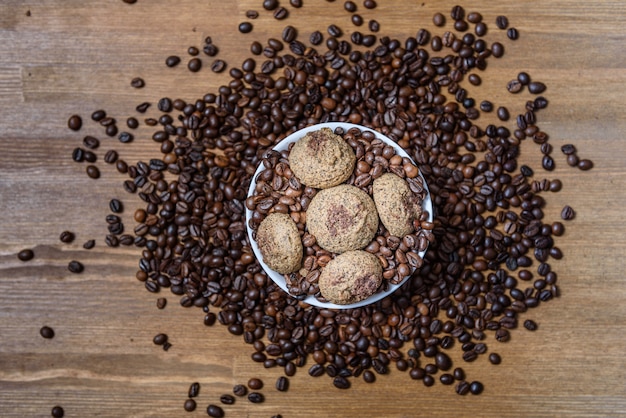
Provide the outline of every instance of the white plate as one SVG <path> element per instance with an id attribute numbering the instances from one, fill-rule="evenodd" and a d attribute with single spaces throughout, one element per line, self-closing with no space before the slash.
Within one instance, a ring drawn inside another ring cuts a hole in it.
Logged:
<path id="1" fill-rule="evenodd" d="M 330 122 L 313 125 L 295 132 L 285 138 L 272 149 L 279 152 L 287 150 L 290 144 L 297 141 L 309 132 L 318 130 L 322 128 L 329 128 L 334 131 L 337 128 L 343 128 L 345 132 L 352 128 L 357 128 L 363 131 L 369 131 L 375 134 L 376 137 L 394 148 L 399 156 L 408 158 L 413 161 L 411 157 L 396 143 L 382 134 L 376 131 L 363 126 L 349 123 L 339 122 Z M 368 298 L 353 304 L 340 305 L 326 302 L 321 302 L 311 295 L 307 296 L 303 301 L 308 304 L 322 308 L 341 309 L 348 309 L 361 307 L 376 302 L 392 293 L 405 283 L 409 276 L 407 276 L 400 283 L 389 285 L 388 290 L 384 292 L 378 292 Z M 253 211 L 246 209 L 246 226 L 249 239 L 254 253 L 258 261 L 269 277 L 282 289 L 288 294 L 293 297 L 289 292 L 283 275 L 269 268 L 264 262 L 256 241 L 252 237 L 252 231 L 248 226 Z M 427 186 L 426 181 L 420 172 L 420 177 L 422 177 L 423 183 L 427 193 L 423 201 L 423 210 L 427 211 L 429 215 L 428 221 L 433 222 L 433 212 L 432 201 Z M 248 192 L 248 196 L 252 195 L 256 187 L 256 178 L 263 169 L 262 163 L 260 163 L 252 179 Z M 419 252 L 420 258 L 425 255 L 426 250 Z"/>

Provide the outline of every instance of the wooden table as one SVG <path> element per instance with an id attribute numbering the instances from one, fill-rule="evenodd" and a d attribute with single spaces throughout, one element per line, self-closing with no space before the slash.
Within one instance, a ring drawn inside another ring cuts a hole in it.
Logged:
<path id="1" fill-rule="evenodd" d="M 261 1 L 140 0 L 132 6 L 119 1 L 71 0 L 28 1 L 4 0 L 0 8 L 0 417 L 49 416 L 52 405 L 63 405 L 67 417 L 111 416 L 204 416 L 208 403 L 219 403 L 219 396 L 252 377 L 264 378 L 266 402 L 256 405 L 241 399 L 225 409 L 228 416 L 394 416 L 626 416 L 626 377 L 624 355 L 626 340 L 626 289 L 624 285 L 625 225 L 622 212 L 625 206 L 626 104 L 626 4 L 622 1 L 472 2 L 472 9 L 481 12 L 490 28 L 489 39 L 505 39 L 493 23 L 497 15 L 505 13 L 521 35 L 517 42 L 505 42 L 506 57 L 491 61 L 475 97 L 519 108 L 521 98 L 506 93 L 505 84 L 522 69 L 548 85 L 549 108 L 539 113 L 539 124 L 550 136 L 558 168 L 547 175 L 540 170 L 538 147 L 525 142 L 521 157 L 546 177 L 563 179 L 563 191 L 549 196 L 545 215 L 555 220 L 566 203 L 577 211 L 558 244 L 566 256 L 553 264 L 558 273 L 562 296 L 522 316 L 539 322 L 536 333 L 519 328 L 506 345 L 488 339 L 490 349 L 503 355 L 502 365 L 490 365 L 485 355 L 470 365 L 460 361 L 459 347 L 452 351 L 456 361 L 466 369 L 469 380 L 481 380 L 486 387 L 482 396 L 456 396 L 453 388 L 437 384 L 430 388 L 395 370 L 371 385 L 355 378 L 349 391 L 336 390 L 328 377 L 310 378 L 304 368 L 295 373 L 288 392 L 278 393 L 273 386 L 283 369 L 266 369 L 250 360 L 252 348 L 220 326 L 204 327 L 200 310 L 181 308 L 173 296 L 164 310 L 155 309 L 155 297 L 134 279 L 139 253 L 136 248 L 110 249 L 103 242 L 109 198 L 118 197 L 126 203 L 125 220 L 132 226 L 131 214 L 140 202 L 122 190 L 123 177 L 101 162 L 113 139 L 96 150 L 103 171 L 100 180 L 88 179 L 82 166 L 71 161 L 71 152 L 88 133 L 103 138 L 101 128 L 88 120 L 91 112 L 102 107 L 122 123 L 141 101 L 155 102 L 165 96 L 194 100 L 227 81 L 227 74 L 214 75 L 207 67 L 195 75 L 183 67 L 165 68 L 164 58 L 175 53 L 185 58 L 188 45 L 201 47 L 208 34 L 220 48 L 220 57 L 237 66 L 247 56 L 251 39 L 279 38 L 285 24 L 297 26 L 305 40 L 311 31 L 336 23 L 349 33 L 355 29 L 341 1 L 305 0 L 302 9 L 289 8 L 290 19 L 279 22 L 261 8 Z M 366 10 L 356 1 L 364 20 L 378 19 L 382 34 L 404 39 L 422 27 L 442 33 L 432 25 L 433 12 L 442 11 L 447 17 L 454 2 L 380 1 L 376 11 Z M 146 159 L 158 153 L 143 126 L 132 146 L 117 147 L 128 162 Z M 560 145 L 575 143 L 580 156 L 594 160 L 594 170 L 583 172 L 566 166 Z M 190 383 L 201 382 L 198 411 L 190 415 L 182 410 Z M 251 9 L 260 11 L 251 34 L 239 34 L 237 26 Z M 69 114 L 81 113 L 86 121 L 81 132 L 70 132 L 66 125 Z M 174 345 L 167 353 L 152 343 L 154 334 L 166 332 Z M 75 258 L 87 266 L 81 275 L 69 274 L 66 263 Z M 33 247 L 36 257 L 26 264 L 16 259 L 17 251 Z M 61 244 L 58 235 L 66 228 L 77 233 L 74 244 Z M 43 339 L 38 333 L 43 324 L 55 328 L 55 338 Z M 143 77 L 147 87 L 133 90 L 129 84 L 133 77 Z M 97 247 L 85 252 L 81 244 L 94 237 Z"/>

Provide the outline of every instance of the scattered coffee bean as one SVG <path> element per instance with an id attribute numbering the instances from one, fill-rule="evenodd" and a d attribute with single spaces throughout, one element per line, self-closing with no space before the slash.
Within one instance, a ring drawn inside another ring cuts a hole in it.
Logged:
<path id="1" fill-rule="evenodd" d="M 110 210 L 114 213 L 122 213 L 123 211 L 123 205 L 121 201 L 117 199 L 111 199 L 109 202 L 109 206 Z"/>
<path id="2" fill-rule="evenodd" d="M 471 394 L 476 395 L 477 395 L 483 392 L 484 388 L 483 384 L 482 383 L 477 381 L 473 381 L 470 385 L 470 390 Z"/>
<path id="3" fill-rule="evenodd" d="M 535 321 L 528 319 L 524 321 L 524 328 L 525 328 L 530 331 L 534 331 L 537 330 L 538 327 Z"/>
<path id="4" fill-rule="evenodd" d="M 94 150 L 98 148 L 100 144 L 100 141 L 96 138 L 92 136 L 85 136 L 83 140 L 83 144 L 86 148 Z"/>
<path id="5" fill-rule="evenodd" d="M 70 231 L 64 231 L 60 234 L 60 236 L 59 238 L 61 242 L 66 243 L 70 243 L 74 241 L 75 237 L 74 233 L 73 233 Z"/>
<path id="6" fill-rule="evenodd" d="M 580 159 L 577 165 L 580 170 L 586 171 L 591 169 L 592 167 L 593 169 L 593 163 L 591 160 L 587 159 Z"/>
<path id="7" fill-rule="evenodd" d="M 253 27 L 252 23 L 248 22 L 243 22 L 239 24 L 238 29 L 240 33 L 245 33 L 243 34 L 249 33 L 252 31 Z"/>
<path id="8" fill-rule="evenodd" d="M 499 354 L 495 353 L 491 353 L 489 356 L 489 360 L 491 364 L 497 365 L 501 363 L 501 357 Z"/>
<path id="9" fill-rule="evenodd" d="M 106 117 L 106 113 L 105 111 L 100 109 L 95 111 L 91 114 L 91 119 L 96 122 L 99 122 Z"/>
<path id="10" fill-rule="evenodd" d="M 282 20 L 286 18 L 287 18 L 289 13 L 287 9 L 281 6 L 282 7 L 278 7 L 273 13 L 273 17 L 278 20 Z"/>
<path id="11" fill-rule="evenodd" d="M 438 27 L 441 27 L 445 25 L 445 16 L 441 13 L 438 12 L 433 15 L 433 24 Z"/>
<path id="12" fill-rule="evenodd" d="M 166 307 L 167 303 L 167 299 L 165 298 L 158 298 L 156 302 L 156 305 L 158 309 L 163 309 Z"/>
<path id="13" fill-rule="evenodd" d="M 228 394 L 224 394 L 220 396 L 220 402 L 223 404 L 227 405 L 231 405 L 235 403 L 235 399 L 232 395 Z"/>
<path id="14" fill-rule="evenodd" d="M 51 416 L 54 418 L 63 418 L 64 416 L 64 409 L 60 406 L 54 406 L 51 411 Z"/>
<path id="15" fill-rule="evenodd" d="M 271 11 L 276 9 L 279 5 L 279 1 L 277 0 L 264 0 L 262 4 L 262 7 L 266 10 Z"/>
<path id="16" fill-rule="evenodd" d="M 561 212 L 561 218 L 564 220 L 570 220 L 574 219 L 575 215 L 575 211 L 574 210 L 571 206 L 567 205 L 565 206 L 564 206 Z"/>
<path id="17" fill-rule="evenodd" d="M 90 178 L 94 179 L 98 179 L 100 176 L 100 172 L 96 165 L 88 165 L 86 168 L 86 173 Z"/>
<path id="18" fill-rule="evenodd" d="M 363 2 L 363 6 L 367 9 L 373 9 L 377 7 L 377 2 L 374 0 L 364 0 Z"/>
<path id="19" fill-rule="evenodd" d="M 456 384 L 456 393 L 460 395 L 465 395 L 469 393 L 470 391 L 470 384 L 463 380 Z"/>
<path id="20" fill-rule="evenodd" d="M 171 56 L 167 57 L 165 62 L 166 64 L 166 66 L 171 68 L 177 66 L 181 61 L 180 57 L 178 56 Z"/>
<path id="21" fill-rule="evenodd" d="M 92 239 L 87 241 L 83 244 L 83 248 L 87 250 L 89 250 L 95 247 L 95 240 Z"/>
<path id="22" fill-rule="evenodd" d="M 534 94 L 538 94 L 542 93 L 546 90 L 546 86 L 544 83 L 532 81 L 528 84 L 528 89 L 530 93 Z"/>
<path id="23" fill-rule="evenodd" d="M 153 343 L 156 345 L 163 345 L 168 341 L 168 337 L 166 334 L 160 333 L 159 332 L 153 339 Z"/>
<path id="24" fill-rule="evenodd" d="M 162 346 L 162 347 L 164 351 L 168 351 L 171 348 L 172 344 L 168 341 L 169 342 L 165 342 Z"/>
<path id="25" fill-rule="evenodd" d="M 197 405 L 196 401 L 193 399 L 186 399 L 184 403 L 184 410 L 188 412 L 192 412 L 196 410 Z"/>
<path id="26" fill-rule="evenodd" d="M 277 380 L 275 386 L 277 390 L 283 392 L 288 390 L 289 384 L 289 380 L 288 378 L 284 376 L 280 376 Z"/>
<path id="27" fill-rule="evenodd" d="M 68 262 L 68 269 L 71 273 L 75 273 L 76 274 L 81 273 L 84 269 L 84 268 L 83 264 L 75 260 Z"/>
<path id="28" fill-rule="evenodd" d="M 210 404 L 207 408 L 207 412 L 208 416 L 215 418 L 220 418 L 224 416 L 224 412 L 222 408 L 219 406 L 214 404 Z"/>
<path id="29" fill-rule="evenodd" d="M 81 129 L 82 125 L 82 120 L 80 116 L 78 115 L 73 115 L 69 117 L 68 122 L 68 128 L 74 131 L 77 131 Z"/>
<path id="30" fill-rule="evenodd" d="M 519 37 L 519 31 L 515 28 L 509 28 L 507 31 L 507 37 L 511 40 L 517 40 Z"/>
<path id="31" fill-rule="evenodd" d="M 200 71 L 202 67 L 202 63 L 201 59 L 197 58 L 193 57 L 195 58 L 190 59 L 187 64 L 188 70 L 192 72 L 196 72 Z"/>
<path id="32" fill-rule="evenodd" d="M 262 388 L 263 386 L 263 381 L 260 379 L 256 378 L 252 378 L 250 379 L 249 379 L 247 384 L 250 389 L 253 390 L 258 390 Z"/>
<path id="33" fill-rule="evenodd" d="M 257 392 L 250 392 L 247 397 L 250 402 L 255 403 L 261 403 L 264 401 L 264 397 L 261 393 Z"/>
<path id="34" fill-rule="evenodd" d="M 40 334 L 43 338 L 47 339 L 51 339 L 55 336 L 55 332 L 54 331 L 51 327 L 47 326 L 43 326 L 40 330 Z"/>
<path id="35" fill-rule="evenodd" d="M 142 88 L 145 86 L 145 82 L 142 78 L 138 77 L 131 79 L 131 87 L 136 88 Z"/>
<path id="36" fill-rule="evenodd" d="M 245 396 L 248 392 L 247 387 L 241 384 L 238 384 L 233 387 L 233 393 L 237 396 L 242 397 L 240 396 Z"/>
<path id="37" fill-rule="evenodd" d="M 504 30 L 508 28 L 509 22 L 507 17 L 502 15 L 500 15 L 496 17 L 496 25 L 499 29 Z"/>
<path id="38" fill-rule="evenodd" d="M 227 66 L 225 61 L 220 59 L 216 59 L 211 65 L 211 71 L 213 71 L 215 73 L 220 73 L 225 70 L 226 66 Z"/>

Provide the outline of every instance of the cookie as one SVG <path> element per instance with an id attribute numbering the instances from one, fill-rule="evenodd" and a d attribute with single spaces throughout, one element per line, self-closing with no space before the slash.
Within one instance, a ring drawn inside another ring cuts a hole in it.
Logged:
<path id="1" fill-rule="evenodd" d="M 310 234 L 314 235 L 319 245 L 325 250 L 336 253 L 341 253 L 351 250 L 362 249 L 371 242 L 378 228 L 379 221 L 376 207 L 369 195 L 357 187 L 349 185 L 341 185 L 321 190 L 312 199 L 307 210 L 307 227 Z"/>
<path id="2" fill-rule="evenodd" d="M 419 218 L 422 212 L 422 200 L 411 191 L 406 181 L 395 174 L 391 173 L 387 173 L 374 180 L 373 185 L 373 198 L 381 221 L 390 234 L 401 238 L 413 232 L 414 230 L 414 220 Z"/>
<path id="3" fill-rule="evenodd" d="M 346 181 L 351 175 L 354 169 L 356 158 L 354 151 L 341 136 L 335 134 L 328 127 L 308 133 L 294 144 L 289 155 L 289 162 L 291 170 L 302 183 L 307 186 L 324 189 L 338 185 Z"/>
<path id="4" fill-rule="evenodd" d="M 303 251 L 303 247 L 299 233 L 296 224 L 289 215 L 280 213 L 271 213 L 260 223 L 256 236 L 256 240 L 264 262 L 273 270 L 282 274 L 287 274 L 299 270 L 301 266 Z"/>
<path id="5" fill-rule="evenodd" d="M 319 288 L 323 297 L 330 302 L 340 305 L 355 303 L 366 299 L 375 293 L 382 282 L 382 267 L 380 262 L 376 256 L 365 251 L 359 250 L 355 251 L 349 251 L 339 255 L 333 259 L 323 268 L 318 281 Z"/>

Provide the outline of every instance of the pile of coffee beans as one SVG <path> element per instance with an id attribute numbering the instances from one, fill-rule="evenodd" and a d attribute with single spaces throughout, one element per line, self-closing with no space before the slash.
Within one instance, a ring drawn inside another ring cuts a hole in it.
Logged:
<path id="1" fill-rule="evenodd" d="M 251 40 L 251 54 L 239 68 L 229 64 L 230 82 L 194 101 L 165 98 L 158 101 L 159 118 L 145 118 L 145 124 L 155 128 L 152 138 L 162 153 L 129 165 L 113 149 L 103 159 L 127 177 L 122 188 L 144 202 L 134 213 L 134 233 L 125 233 L 116 218 L 110 218 L 107 246 L 134 245 L 143 249 L 136 278 L 152 293 L 168 289 L 184 307 L 202 309 L 207 327 L 218 322 L 253 347 L 251 359 L 267 368 L 281 366 L 288 377 L 307 364 L 310 377 L 329 376 L 336 388 L 348 389 L 353 378 L 375 383 L 376 376 L 397 368 L 429 387 L 437 381 L 453 386 L 459 395 L 482 393 L 482 383 L 468 380 L 461 366 L 455 368 L 447 350 L 462 349 L 464 361 L 471 362 L 487 352 L 492 364 L 499 364 L 502 358 L 484 343 L 490 334 L 497 342 L 507 342 L 519 324 L 520 316 L 559 295 L 556 273 L 550 263 L 563 255 L 555 240 L 565 232 L 562 223 L 544 218 L 545 191 L 556 192 L 563 186 L 559 180 L 542 181 L 530 166 L 518 164 L 522 149 L 537 143 L 545 157 L 541 165 L 547 172 L 555 168 L 547 135 L 537 124 L 537 113 L 547 106 L 546 86 L 522 72 L 504 88 L 517 95 L 526 86 L 524 112 L 514 117 L 507 108 L 484 100 L 478 107 L 464 84 L 479 86 L 488 75 L 488 61 L 504 56 L 505 44 L 485 40 L 488 24 L 481 14 L 456 5 L 450 12 L 434 14 L 432 23 L 446 31 L 437 35 L 423 28 L 403 39 L 352 30 L 349 37 L 335 24 L 306 35 L 294 24 L 285 26 L 280 39 Z M 311 307 L 285 293 L 268 278 L 252 253 L 246 234 L 245 207 L 247 188 L 259 162 L 272 156 L 267 152 L 288 134 L 315 123 L 343 120 L 377 130 L 397 142 L 414 160 L 428 183 L 435 209 L 431 243 L 421 266 L 396 293 L 374 304 L 357 309 L 333 310 Z M 91 115 L 109 137 L 118 134 L 116 121 L 100 109 Z M 264 0 L 260 11 L 282 21 L 290 12 L 276 1 Z M 494 22 L 504 33 L 503 43 L 519 39 L 519 32 L 501 15 Z M 573 146 L 562 150 L 571 165 L 584 170 L 592 167 L 590 160 L 577 160 Z M 358 28 L 362 23 L 355 2 L 347 1 L 342 5 Z M 500 124 L 480 124 L 480 114 L 496 108 Z M 74 114 L 68 121 L 69 129 L 80 130 L 83 119 Z M 90 149 L 76 148 L 73 160 L 85 162 Z M 206 55 L 215 56 L 218 48 L 207 38 L 204 49 Z M 254 391 L 248 394 L 250 402 L 261 402 L 264 396 Z M 225 60 L 210 65 L 217 72 L 227 69 Z M 170 57 L 165 61 L 170 68 L 180 63 L 180 57 Z M 214 405 L 208 415 L 220 417 L 224 410 Z M 100 176 L 94 164 L 86 172 L 94 179 Z M 377 21 L 368 24 L 371 32 L 383 31 Z M 572 219 L 574 211 L 570 208 L 562 212 L 563 219 Z M 365 9 L 376 9 L 376 1 L 363 1 Z M 239 26 L 240 32 L 253 32 L 252 24 Z M 138 105 L 138 113 L 147 112 L 150 102 Z M 523 326 L 532 331 L 538 326 L 528 319 Z M 127 120 L 131 130 L 139 124 L 133 116 Z M 19 259 L 28 259 L 33 254 L 22 252 Z M 196 409 L 189 400 L 184 409 Z M 288 388 L 282 380 L 279 391 Z M 298 8 L 303 2 L 289 2 Z"/>

